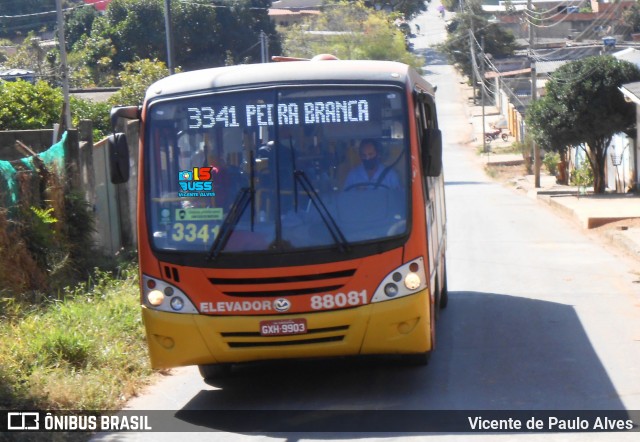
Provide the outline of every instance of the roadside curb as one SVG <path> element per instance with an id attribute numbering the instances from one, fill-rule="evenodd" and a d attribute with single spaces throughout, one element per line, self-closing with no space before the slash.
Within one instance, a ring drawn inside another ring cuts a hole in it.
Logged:
<path id="1" fill-rule="evenodd" d="M 548 205 L 554 209 L 565 214 L 578 223 L 583 230 L 587 231 L 603 227 L 611 223 L 619 223 L 623 224 L 626 219 L 631 225 L 634 218 L 610 216 L 612 217 L 596 216 L 598 217 L 580 216 L 576 210 L 558 200 L 563 197 L 570 197 L 572 194 L 564 194 L 529 191 L 528 193 L 531 197 Z M 623 250 L 640 261 L 640 227 L 617 226 L 604 229 L 600 232 L 605 239 L 611 244 Z"/>
<path id="2" fill-rule="evenodd" d="M 559 202 L 556 195 L 551 193 L 537 192 L 534 191 L 535 195 L 535 199 L 545 203 L 557 210 L 558 210 L 572 217 L 572 218 L 580 223 L 583 228 L 581 221 L 577 215 L 574 210 Z"/>
<path id="3" fill-rule="evenodd" d="M 640 258 L 640 243 L 635 241 L 631 234 L 632 230 L 620 230 L 616 229 L 616 230 L 605 231 L 605 235 L 609 240 L 625 249 L 628 252 L 635 256 Z M 636 237 L 639 232 L 635 232 Z"/>

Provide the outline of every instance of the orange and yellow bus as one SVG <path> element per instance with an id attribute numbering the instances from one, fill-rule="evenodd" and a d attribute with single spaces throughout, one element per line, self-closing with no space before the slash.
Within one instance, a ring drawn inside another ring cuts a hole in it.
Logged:
<path id="1" fill-rule="evenodd" d="M 234 66 L 179 73 L 152 84 L 141 107 L 120 107 L 112 109 L 112 121 L 121 117 L 140 120 L 137 211 L 142 313 L 153 368 L 198 365 L 204 378 L 220 377 L 235 363 L 271 359 L 332 357 L 355 355 L 399 355 L 415 363 L 426 363 L 435 345 L 435 320 L 447 301 L 446 261 L 446 229 L 441 133 L 438 128 L 434 87 L 407 65 L 383 61 L 347 61 L 325 56 L 311 60 Z M 119 184 L 129 178 L 127 141 L 123 133 L 110 136 L 111 180 Z"/>

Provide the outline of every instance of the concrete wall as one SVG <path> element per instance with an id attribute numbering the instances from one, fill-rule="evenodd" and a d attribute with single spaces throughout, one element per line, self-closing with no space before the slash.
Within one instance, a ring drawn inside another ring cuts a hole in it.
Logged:
<path id="1" fill-rule="evenodd" d="M 126 133 L 129 146 L 130 162 L 130 178 L 127 183 L 115 185 L 111 183 L 110 178 L 108 148 L 106 138 L 97 142 L 93 148 L 93 168 L 95 184 L 95 203 L 94 207 L 97 229 L 96 242 L 106 254 L 113 256 L 123 248 L 131 247 L 137 245 L 137 196 L 138 136 L 138 121 L 132 121 L 125 124 L 121 123 L 119 129 Z"/>
<path id="2" fill-rule="evenodd" d="M 43 130 L 28 130 L 6 131 L 0 131 L 0 159 L 9 161 L 18 160 L 25 156 L 15 148 L 16 141 L 20 141 L 33 149 L 37 153 L 44 151 L 57 142 L 53 137 L 54 130 L 50 129 Z"/>

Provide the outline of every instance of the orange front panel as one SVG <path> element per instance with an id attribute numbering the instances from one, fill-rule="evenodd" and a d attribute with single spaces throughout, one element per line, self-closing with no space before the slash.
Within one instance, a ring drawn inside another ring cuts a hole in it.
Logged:
<path id="1" fill-rule="evenodd" d="M 226 316 L 285 314 L 317 312 L 367 305 L 381 280 L 391 271 L 402 264 L 402 249 L 398 249 L 362 259 L 309 266 L 290 267 L 267 269 L 201 269 L 160 263 L 160 268 L 176 269 L 180 282 L 170 281 L 187 294 L 200 313 L 205 315 Z M 276 303 L 280 298 L 290 301 L 290 307 L 285 310 L 278 309 Z M 341 294 L 333 305 L 330 300 L 323 299 L 327 296 L 336 297 Z"/>

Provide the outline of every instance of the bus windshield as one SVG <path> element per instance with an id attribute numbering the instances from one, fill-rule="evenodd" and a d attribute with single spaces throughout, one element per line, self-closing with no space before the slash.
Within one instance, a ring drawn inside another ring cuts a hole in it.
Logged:
<path id="1" fill-rule="evenodd" d="M 409 204 L 410 159 L 403 89 L 387 86 L 306 86 L 216 93 L 154 101 L 148 107 L 145 137 L 146 209 L 154 250 L 209 254 L 213 258 L 220 254 L 267 252 L 276 254 L 313 248 L 334 248 L 343 250 L 360 245 L 406 235 Z"/>

